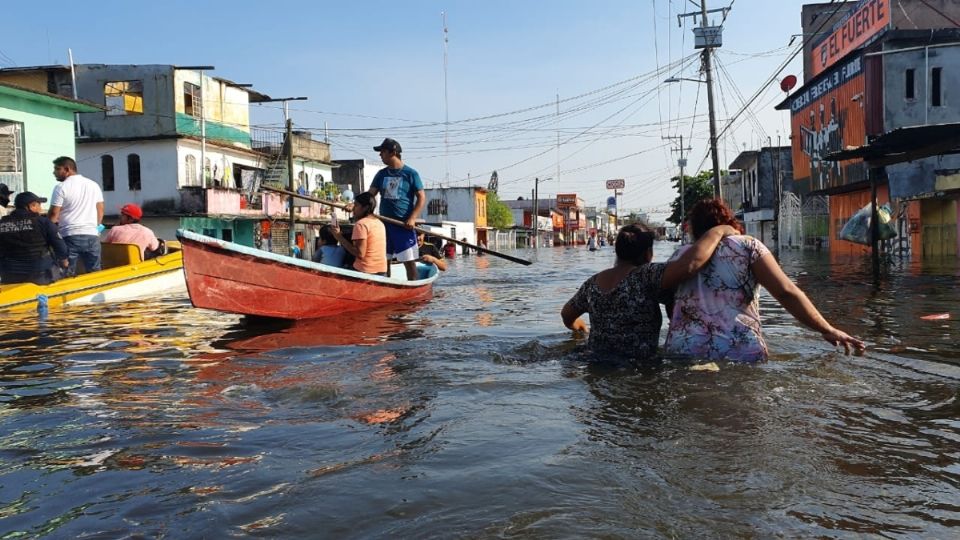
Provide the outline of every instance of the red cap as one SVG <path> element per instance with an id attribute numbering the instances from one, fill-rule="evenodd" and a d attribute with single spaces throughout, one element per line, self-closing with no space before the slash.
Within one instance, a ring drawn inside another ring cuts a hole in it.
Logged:
<path id="1" fill-rule="evenodd" d="M 125 205 L 121 209 L 121 214 L 125 214 L 135 220 L 141 220 L 143 213 L 141 209 L 138 205 L 130 203 Z"/>

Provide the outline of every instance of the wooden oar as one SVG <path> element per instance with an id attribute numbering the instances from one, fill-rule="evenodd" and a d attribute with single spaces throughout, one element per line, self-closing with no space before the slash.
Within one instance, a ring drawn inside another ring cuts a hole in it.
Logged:
<path id="1" fill-rule="evenodd" d="M 414 230 L 464 246 L 468 247 L 472 249 L 524 265 L 532 265 L 531 261 L 512 256 L 450 237 L 445 236 L 429 230 L 414 226 Z M 348 206 L 346 205 L 301 194 L 284 189 L 271 187 L 264 185 L 261 189 L 333 207 L 347 210 Z M 382 221 L 403 227 L 407 226 L 403 221 L 379 215 L 373 214 Z"/>

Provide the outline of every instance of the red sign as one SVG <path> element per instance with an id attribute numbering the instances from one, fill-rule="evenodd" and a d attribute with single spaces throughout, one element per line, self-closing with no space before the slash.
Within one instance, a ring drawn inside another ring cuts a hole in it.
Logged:
<path id="1" fill-rule="evenodd" d="M 573 207 L 577 206 L 577 194 L 558 194 L 556 198 L 558 208 Z"/>
<path id="2" fill-rule="evenodd" d="M 839 25 L 833 33 L 813 48 L 812 53 L 812 76 L 818 75 L 850 52 L 867 42 L 870 38 L 890 25 L 891 19 L 889 8 L 889 0 L 862 0 L 852 13 L 840 21 Z"/>

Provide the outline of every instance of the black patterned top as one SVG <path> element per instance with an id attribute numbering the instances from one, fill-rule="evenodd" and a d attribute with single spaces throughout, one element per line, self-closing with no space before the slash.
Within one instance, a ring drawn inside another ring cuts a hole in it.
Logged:
<path id="1" fill-rule="evenodd" d="M 573 308 L 580 312 L 588 312 L 590 317 L 590 327 L 588 345 L 594 352 L 604 352 L 640 359 L 650 358 L 656 354 L 662 319 L 659 303 L 661 299 L 660 284 L 666 264 L 661 263 L 647 263 L 634 269 L 610 291 L 603 292 L 598 285 L 596 275 L 586 280 L 570 301 Z"/>

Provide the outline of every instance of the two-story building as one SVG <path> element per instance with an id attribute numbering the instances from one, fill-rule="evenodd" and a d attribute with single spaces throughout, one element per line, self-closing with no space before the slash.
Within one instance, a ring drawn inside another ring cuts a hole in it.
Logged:
<path id="1" fill-rule="evenodd" d="M 280 184 L 289 185 L 286 161 L 278 155 L 286 136 L 279 135 L 280 142 L 266 141 L 257 150 L 251 137 L 249 105 L 271 99 L 245 85 L 210 75 L 204 68 L 167 65 L 120 65 L 84 64 L 73 66 L 46 66 L 0 69 L 0 82 L 6 81 L 103 104 L 105 111 L 79 113 L 76 158 L 80 173 L 100 183 L 104 193 L 106 215 L 117 214 L 122 205 L 133 201 L 144 209 L 144 221 L 162 237 L 171 238 L 177 228 L 182 227 L 250 246 L 267 247 L 281 254 L 290 252 L 289 231 L 289 202 L 278 195 L 260 195 L 256 188 L 273 173 Z M 328 146 L 301 136 L 294 139 L 295 183 L 309 191 L 333 176 Z M 316 228 L 315 222 L 330 212 L 321 206 L 296 204 L 297 243 L 305 247 Z"/>
<path id="2" fill-rule="evenodd" d="M 740 178 L 743 221 L 747 234 L 756 237 L 769 247 L 777 248 L 777 210 L 781 190 L 785 180 L 789 183 L 792 176 L 791 147 L 763 147 L 757 151 L 742 151 L 728 167 L 732 170 L 740 171 Z"/>
<path id="3" fill-rule="evenodd" d="M 832 255 L 869 253 L 869 247 L 839 239 L 844 224 L 862 207 L 870 202 L 875 187 L 878 204 L 891 204 L 900 236 L 893 241 L 899 253 L 956 256 L 958 252 L 958 209 L 954 189 L 958 158 L 945 155 L 877 168 L 873 173 L 859 156 L 838 162 L 827 158 L 846 149 L 861 147 L 898 129 L 957 122 L 960 114 L 950 95 L 957 75 L 952 70 L 960 38 L 953 22 L 960 19 L 960 4 L 951 0 L 864 0 L 840 5 L 832 3 L 804 5 L 802 14 L 803 36 L 809 36 L 804 56 L 804 83 L 776 108 L 791 111 L 793 180 L 789 190 L 801 200 L 804 244 L 828 245 Z"/>
<path id="4" fill-rule="evenodd" d="M 420 217 L 427 223 L 450 223 L 456 230 L 458 222 L 461 226 L 453 234 L 460 239 L 466 238 L 469 243 L 489 245 L 488 233 L 490 229 L 487 224 L 487 189 L 479 186 L 462 187 L 425 188 L 426 203 Z"/>

